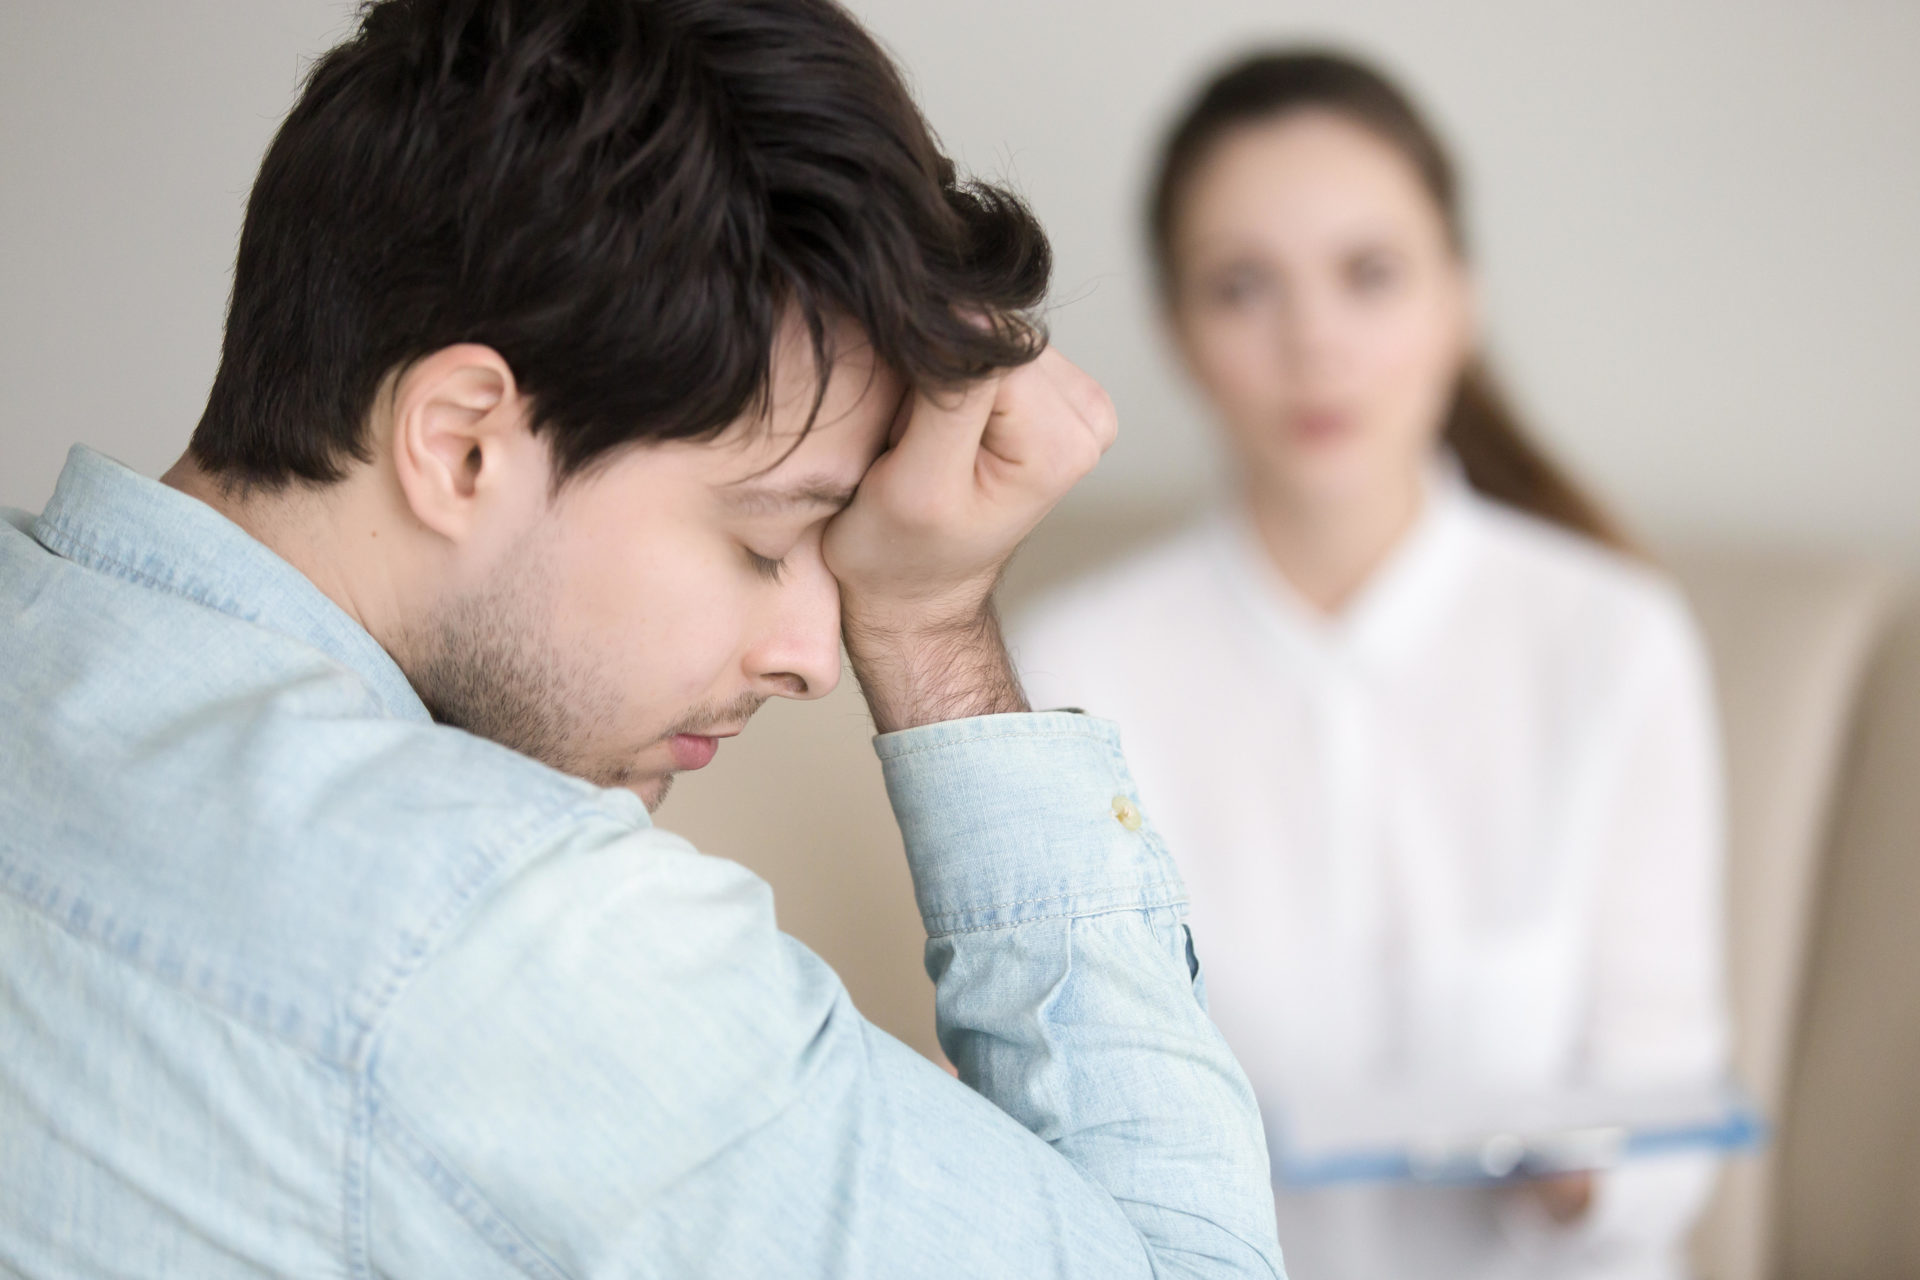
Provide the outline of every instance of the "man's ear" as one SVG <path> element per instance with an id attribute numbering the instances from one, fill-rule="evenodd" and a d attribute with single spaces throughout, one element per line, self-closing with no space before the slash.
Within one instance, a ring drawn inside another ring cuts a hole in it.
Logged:
<path id="1" fill-rule="evenodd" d="M 545 450 L 532 447 L 527 405 L 505 360 L 489 346 L 461 343 L 439 350 L 410 366 L 397 377 L 391 391 L 392 428 L 389 443 L 397 480 L 407 505 L 422 525 L 454 541 L 464 541 L 479 520 L 506 504 L 518 508 L 532 489 L 546 491 Z"/>

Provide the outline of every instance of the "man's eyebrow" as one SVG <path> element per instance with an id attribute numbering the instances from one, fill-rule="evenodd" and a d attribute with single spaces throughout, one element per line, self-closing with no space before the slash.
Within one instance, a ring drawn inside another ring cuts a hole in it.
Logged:
<path id="1" fill-rule="evenodd" d="M 729 507 L 744 514 L 774 514 L 796 509 L 817 509 L 836 512 L 845 508 L 853 499 L 856 486 L 844 484 L 832 479 L 823 478 L 776 485 L 740 483 L 723 489 L 724 500 Z"/>

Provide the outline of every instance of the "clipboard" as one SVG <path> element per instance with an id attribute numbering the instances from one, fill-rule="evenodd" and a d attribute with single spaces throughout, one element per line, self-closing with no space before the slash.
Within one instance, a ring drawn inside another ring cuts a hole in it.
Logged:
<path id="1" fill-rule="evenodd" d="M 1494 1183 L 1517 1177 L 1609 1169 L 1627 1161 L 1685 1151 L 1731 1154 L 1757 1149 L 1767 1141 L 1768 1125 L 1743 1090 L 1731 1082 L 1716 1086 L 1630 1092 L 1586 1090 L 1534 1095 L 1475 1096 L 1457 1092 L 1400 1090 L 1297 1098 L 1288 1107 L 1271 1109 L 1267 1135 L 1274 1183 L 1292 1190 L 1367 1182 Z"/>

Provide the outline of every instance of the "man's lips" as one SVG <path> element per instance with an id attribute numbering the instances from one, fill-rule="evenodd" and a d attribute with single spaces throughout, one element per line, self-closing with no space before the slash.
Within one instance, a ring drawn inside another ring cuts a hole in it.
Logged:
<path id="1" fill-rule="evenodd" d="M 676 771 L 689 771 L 703 768 L 715 757 L 720 738 L 736 736 L 741 730 L 733 729 L 707 734 L 680 733 L 672 735 L 668 740 L 668 746 Z"/>

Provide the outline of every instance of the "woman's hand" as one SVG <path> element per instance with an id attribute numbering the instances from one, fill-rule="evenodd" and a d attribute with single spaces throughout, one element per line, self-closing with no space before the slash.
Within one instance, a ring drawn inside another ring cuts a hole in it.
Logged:
<path id="1" fill-rule="evenodd" d="M 1583 1218 L 1590 1211 L 1594 1195 L 1594 1175 L 1590 1172 L 1574 1172 L 1529 1178 L 1519 1184 L 1517 1190 L 1535 1202 L 1555 1224 L 1562 1226 L 1571 1226 Z"/>

